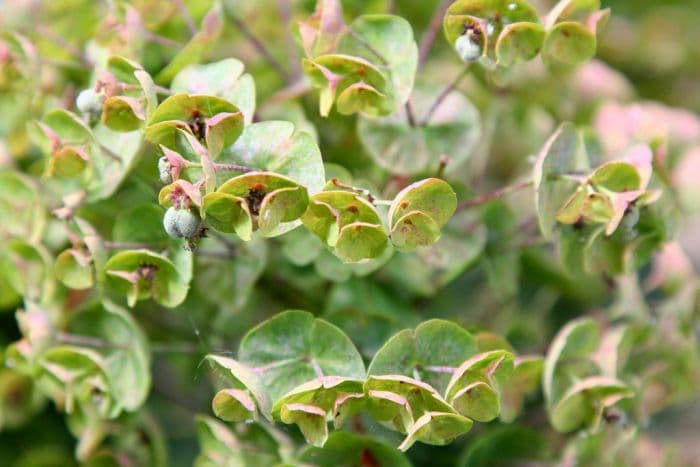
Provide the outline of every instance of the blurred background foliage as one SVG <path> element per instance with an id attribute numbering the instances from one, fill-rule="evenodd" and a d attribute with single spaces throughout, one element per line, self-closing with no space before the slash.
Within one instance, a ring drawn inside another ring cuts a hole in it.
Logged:
<path id="1" fill-rule="evenodd" d="M 564 274 L 548 246 L 541 241 L 533 215 L 532 198 L 528 191 L 461 216 L 442 242 L 461 242 L 456 266 L 444 257 L 422 258 L 416 254 L 396 255 L 379 271 L 359 276 L 324 251 L 306 262 L 298 250 L 321 251 L 315 240 L 299 230 L 279 239 L 230 245 L 236 256 L 234 264 L 212 257 L 197 257 L 198 275 L 186 301 L 175 310 L 165 310 L 151 302 L 140 302 L 133 313 L 151 341 L 173 347 L 153 351 L 153 387 L 145 408 L 124 422 L 124 433 L 111 441 L 130 454 L 148 444 L 150 461 L 167 455 L 167 466 L 190 466 L 200 451 L 193 415 L 210 413 L 212 386 L 201 361 L 206 352 L 233 352 L 244 332 L 262 320 L 286 309 L 307 309 L 339 326 L 348 333 L 367 359 L 394 333 L 430 318 L 451 319 L 473 332 L 485 330 L 504 336 L 519 353 L 545 354 L 554 335 L 570 320 L 583 315 L 602 317 L 633 312 L 630 295 L 597 277 L 572 277 Z M 678 236 L 694 271 L 700 270 L 700 197 L 697 190 L 700 161 L 700 6 L 699 0 L 604 0 L 602 6 L 612 8 L 612 16 L 599 38 L 597 58 L 572 72 L 548 73 L 538 59 L 523 66 L 506 88 L 497 86 L 478 70 L 459 85 L 481 114 L 483 137 L 468 163 L 450 169 L 450 180 L 461 198 L 504 185 L 529 173 L 533 157 L 561 121 L 570 120 L 609 135 L 603 142 L 614 146 L 621 114 L 637 112 L 648 132 L 665 127 L 672 134 L 668 156 L 680 160 L 691 159 L 676 176 L 686 182 L 688 210 Z M 0 29 L 20 31 L 33 39 L 43 58 L 38 89 L 0 96 L 0 165 L 11 160 L 29 173 L 38 173 L 39 154 L 24 130 L 28 119 L 56 106 L 70 107 L 77 93 L 88 85 L 88 74 L 68 49 L 84 50 L 90 40 L 132 49 L 147 71 L 156 76 L 177 51 L 144 39 L 142 26 L 127 21 L 127 30 L 120 30 L 121 19 L 107 15 L 109 0 L 0 0 Z M 527 400 L 524 413 L 512 424 L 484 423 L 446 448 L 416 444 L 406 455 L 414 465 L 448 466 L 457 465 L 586 465 L 618 464 L 615 455 L 632 460 L 632 465 L 699 465 L 700 408 L 696 361 L 680 372 L 675 403 L 656 413 L 633 453 L 618 453 L 606 443 L 605 435 L 582 440 L 576 448 L 579 464 L 567 463 L 567 455 L 578 441 L 550 429 L 540 395 Z M 389 186 L 393 179 L 370 159 L 357 135 L 357 116 L 320 118 L 316 93 L 278 104 L 265 105 L 285 84 L 236 27 L 227 27 L 207 54 L 208 62 L 236 56 L 255 80 L 260 119 L 285 118 L 316 133 L 326 163 L 339 164 L 367 186 Z M 74 465 L 74 440 L 54 405 L 33 397 L 31 380 L 8 369 L 0 369 L 0 464 L 16 466 Z M 223 0 L 224 11 L 235 16 L 264 41 L 281 64 L 298 55 L 279 14 L 277 0 Z M 407 19 L 420 39 L 440 0 L 343 0 L 346 18 L 388 10 Z M 130 179 L 116 194 L 84 214 L 100 232 L 109 232 L 123 210 L 153 196 L 147 175 Z M 170 0 L 134 0 L 129 2 L 150 32 L 182 44 L 188 31 Z M 458 73 L 461 66 L 440 32 L 416 86 L 436 86 Z M 21 338 L 15 319 L 16 300 L 0 302 L 0 347 Z M 184 2 L 198 25 L 211 6 L 212 1 L 194 0 Z M 293 18 L 305 18 L 314 10 L 314 0 L 293 0 Z M 156 156 L 143 160 L 138 171 L 151 175 Z M 537 0 L 538 11 L 547 11 L 554 2 Z M 651 293 L 644 299 L 653 305 L 661 299 Z M 445 267 L 437 272 L 425 267 L 426 262 Z M 649 266 L 639 273 L 644 279 L 652 273 Z M 58 46 L 56 38 L 67 38 L 69 45 Z M 47 238 L 57 249 L 63 240 Z M 287 73 L 299 73 L 293 62 Z M 0 81 L 0 92 L 12 81 Z"/>

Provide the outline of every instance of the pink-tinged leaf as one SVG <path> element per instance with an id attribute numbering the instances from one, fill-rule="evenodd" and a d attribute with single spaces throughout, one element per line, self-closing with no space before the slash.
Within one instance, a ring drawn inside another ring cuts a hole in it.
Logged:
<path id="1" fill-rule="evenodd" d="M 637 199 L 643 194 L 646 193 L 642 190 L 632 191 L 612 194 L 610 197 L 613 205 L 613 214 L 606 226 L 605 234 L 609 236 L 613 234 L 619 225 L 627 210 L 631 203 Z"/>
<path id="2" fill-rule="evenodd" d="M 620 157 L 620 160 L 627 162 L 635 166 L 637 169 L 641 178 L 640 189 L 646 189 L 651 178 L 652 172 L 652 166 L 653 154 L 649 146 L 645 144 L 638 144 L 631 147 Z"/>

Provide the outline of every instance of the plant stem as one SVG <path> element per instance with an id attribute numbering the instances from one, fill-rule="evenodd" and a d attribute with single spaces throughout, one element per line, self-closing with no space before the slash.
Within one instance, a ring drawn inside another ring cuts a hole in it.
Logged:
<path id="1" fill-rule="evenodd" d="M 291 69 L 291 78 L 294 82 L 298 81 L 301 75 L 300 61 L 297 51 L 296 42 L 291 32 L 292 16 L 292 10 L 290 0 L 277 0 L 277 5 L 280 16 L 284 25 L 285 39 L 289 64 L 289 68 Z"/>
<path id="2" fill-rule="evenodd" d="M 122 162 L 122 158 L 104 145 L 100 144 L 100 148 L 106 156 L 115 161 L 121 164 Z"/>
<path id="3" fill-rule="evenodd" d="M 530 179 L 525 179 L 515 183 L 467 200 L 459 204 L 457 208 L 457 211 L 465 210 L 483 205 L 494 200 L 499 199 L 509 194 L 531 186 L 534 182 Z"/>
<path id="4" fill-rule="evenodd" d="M 102 339 L 90 336 L 77 335 L 59 331 L 56 336 L 58 341 L 64 344 L 74 345 L 94 348 L 107 349 L 122 349 L 124 350 L 129 348 L 129 346 L 116 344 Z"/>
<path id="5" fill-rule="evenodd" d="M 173 0 L 180 14 L 188 28 L 193 37 L 198 31 L 193 19 L 188 10 L 183 0 Z"/>
<path id="6" fill-rule="evenodd" d="M 93 64 L 82 51 L 68 42 L 63 38 L 54 33 L 44 25 L 39 25 L 35 28 L 38 35 L 51 42 L 68 53 L 76 59 L 83 65 L 87 67 L 92 67 Z"/>
<path id="7" fill-rule="evenodd" d="M 214 170 L 218 172 L 221 171 L 234 171 L 247 173 L 260 171 L 258 169 L 246 166 L 236 164 L 220 163 L 213 163 Z M 203 166 L 199 163 L 190 163 L 184 168 L 200 168 Z"/>
<path id="8" fill-rule="evenodd" d="M 415 115 L 410 99 L 405 103 L 404 107 L 406 115 L 407 121 L 410 127 L 416 127 L 416 122 Z"/>
<path id="9" fill-rule="evenodd" d="M 278 61 L 267 48 L 253 33 L 241 19 L 234 15 L 229 15 L 230 19 L 251 44 L 255 48 L 282 79 L 286 82 L 291 82 L 290 76 Z"/>
<path id="10" fill-rule="evenodd" d="M 382 53 L 377 50 L 363 38 L 361 36 L 351 29 L 349 29 L 349 34 L 364 47 L 379 59 L 383 66 L 387 66 L 389 63 Z"/>
<path id="11" fill-rule="evenodd" d="M 136 242 L 117 242 L 105 241 L 103 244 L 105 248 L 109 250 L 126 249 L 159 249 L 165 246 L 164 244 L 160 243 Z"/>
<path id="12" fill-rule="evenodd" d="M 382 205 L 384 200 L 378 200 L 373 196 L 369 190 L 357 187 L 340 182 L 337 178 L 332 178 L 331 183 L 336 186 L 343 189 L 352 191 L 358 194 L 366 197 L 370 203 L 375 203 L 379 201 Z"/>
<path id="13" fill-rule="evenodd" d="M 469 70 L 469 65 L 466 65 L 455 79 L 444 88 L 433 103 L 429 109 L 420 123 L 421 126 L 428 124 L 433 115 L 442 103 L 447 97 L 459 84 L 462 80 L 467 74 Z"/>
<path id="14" fill-rule="evenodd" d="M 278 104 L 304 95 L 312 89 L 311 85 L 306 79 L 299 79 L 299 80 L 287 86 L 274 94 L 265 100 L 260 107 L 260 110 L 262 110 Z"/>
<path id="15" fill-rule="evenodd" d="M 162 46 L 174 49 L 181 49 L 185 45 L 177 41 L 161 35 L 156 34 L 146 29 L 145 34 L 146 40 Z"/>
<path id="16" fill-rule="evenodd" d="M 418 68 L 420 69 L 423 65 L 433 45 L 443 21 L 443 18 L 447 9 L 452 2 L 452 0 L 441 0 L 433 15 L 427 28 L 421 38 L 419 49 Z"/>

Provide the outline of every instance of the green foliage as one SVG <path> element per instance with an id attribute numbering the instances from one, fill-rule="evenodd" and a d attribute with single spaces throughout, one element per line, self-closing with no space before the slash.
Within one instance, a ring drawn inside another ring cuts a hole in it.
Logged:
<path id="1" fill-rule="evenodd" d="M 3 465 L 392 466 L 427 465 L 685 465 L 696 458 L 692 413 L 698 409 L 698 195 L 700 118 L 689 111 L 635 98 L 657 98 L 697 110 L 697 11 L 684 3 L 610 1 L 614 16 L 596 0 L 470 0 L 417 2 L 405 0 L 118 1 L 59 0 L 5 3 L 0 21 L 0 350 L 0 455 Z"/>

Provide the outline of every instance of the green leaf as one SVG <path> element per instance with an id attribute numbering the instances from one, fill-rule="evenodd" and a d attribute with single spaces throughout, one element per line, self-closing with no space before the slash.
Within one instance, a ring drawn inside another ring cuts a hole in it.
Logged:
<path id="1" fill-rule="evenodd" d="M 234 58 L 228 58 L 220 61 L 202 65 L 190 65 L 183 69 L 174 77 L 170 87 L 173 93 L 203 94 L 216 96 L 231 102 L 244 113 L 246 123 L 251 123 L 256 104 L 255 85 L 250 74 L 244 74 L 244 63 Z"/>
<path id="2" fill-rule="evenodd" d="M 437 107 L 428 121 L 423 124 L 412 126 L 407 122 L 404 108 L 384 118 L 367 118 L 361 117 L 358 121 L 357 133 L 364 148 L 376 163 L 392 173 L 408 175 L 420 172 L 436 172 L 442 155 L 449 155 L 450 161 L 446 169 L 448 173 L 460 168 L 475 149 L 481 133 L 480 117 L 478 111 L 464 95 L 457 91 L 452 91 Z M 441 91 L 439 87 L 416 87 L 411 99 L 413 111 L 419 121 L 425 117 Z"/>
<path id="3" fill-rule="evenodd" d="M 397 15 L 362 15 L 348 26 L 354 34 L 343 36 L 339 46 L 340 52 L 348 55 L 359 56 L 377 65 L 385 75 L 390 77 L 392 85 L 393 110 L 397 109 L 407 101 L 411 93 L 417 68 L 418 56 L 418 50 L 410 23 Z M 355 37 L 361 37 L 362 43 L 358 41 Z M 374 50 L 369 50 L 367 44 Z M 382 57 L 378 58 L 377 53 Z"/>
<path id="4" fill-rule="evenodd" d="M 336 49 L 338 42 L 346 27 L 343 17 L 342 6 L 340 0 L 323 0 L 317 2 L 314 14 L 304 21 L 298 21 L 298 32 L 300 41 L 307 57 L 314 57 L 332 52 Z"/>
<path id="5" fill-rule="evenodd" d="M 104 101 L 101 116 L 101 122 L 110 129 L 120 132 L 129 132 L 139 129 L 144 122 L 146 118 L 144 102 L 134 97 L 120 96 L 113 96 L 108 98 Z"/>
<path id="6" fill-rule="evenodd" d="M 84 251 L 74 248 L 65 251 L 58 255 L 54 267 L 55 277 L 67 287 L 78 290 L 92 288 L 94 281 L 90 255 Z"/>
<path id="7" fill-rule="evenodd" d="M 344 376 L 349 378 L 362 379 L 365 373 L 364 365 L 361 357 L 350 340 L 340 329 L 321 319 L 316 319 L 309 313 L 301 311 L 286 311 L 259 325 L 247 333 L 241 342 L 238 355 L 241 362 L 251 367 L 258 368 L 271 399 L 275 401 L 292 389 L 318 376 Z"/>
<path id="8" fill-rule="evenodd" d="M 112 237 L 115 242 L 128 242 L 165 243 L 169 239 L 162 226 L 163 209 L 154 204 L 144 204 L 127 209 L 120 212 L 115 219 L 112 231 Z"/>
<path id="9" fill-rule="evenodd" d="M 168 85 L 177 75 L 181 71 L 186 67 L 191 64 L 199 62 L 206 57 L 214 45 L 218 40 L 223 28 L 222 12 L 217 3 L 207 14 L 203 19 L 201 28 L 178 53 L 165 68 L 162 69 L 155 79 L 156 82 L 163 85 Z"/>
<path id="10" fill-rule="evenodd" d="M 229 388 L 218 391 L 212 402 L 212 408 L 217 417 L 225 421 L 232 422 L 236 422 L 250 420 L 254 419 L 256 411 L 256 407 L 255 403 L 250 397 L 246 391 L 238 389 Z"/>
<path id="11" fill-rule="evenodd" d="M 243 240 L 248 241 L 252 238 L 253 224 L 250 212 L 246 200 L 241 197 L 219 192 L 214 192 L 207 195 L 203 198 L 202 207 L 207 223 L 218 231 L 228 233 L 234 232 Z"/>
<path id="12" fill-rule="evenodd" d="M 349 191 L 325 191 L 312 195 L 309 208 L 302 218 L 305 227 L 315 234 L 328 245 L 332 247 L 336 245 L 338 236 L 343 227 L 356 222 L 379 225 L 382 221 L 375 207 L 361 196 Z"/>
<path id="13" fill-rule="evenodd" d="M 8 240 L 0 249 L 0 280 L 11 290 L 23 296 L 25 300 L 40 302 L 49 300 L 54 291 L 55 285 L 52 274 L 52 258 L 46 248 L 40 243 L 32 244 L 18 238 Z"/>
<path id="14" fill-rule="evenodd" d="M 104 360 L 105 369 L 114 391 L 114 396 L 127 411 L 134 411 L 141 407 L 148 395 L 151 383 L 150 363 L 151 359 L 146 337 L 132 316 L 125 310 L 110 302 L 105 301 L 101 306 L 94 307 L 77 315 L 71 323 L 69 328 L 72 333 L 100 338 L 112 344 L 112 348 L 98 349 Z"/>
<path id="15" fill-rule="evenodd" d="M 84 174 L 89 164 L 89 156 L 84 149 L 76 147 L 63 147 L 52 154 L 47 166 L 47 175 L 68 178 L 77 177 Z"/>
<path id="16" fill-rule="evenodd" d="M 234 144 L 219 157 L 218 162 L 239 164 L 265 171 L 273 172 L 290 178 L 306 188 L 312 194 L 320 191 L 325 183 L 325 178 L 322 157 L 316 141 L 310 134 L 302 131 L 296 131 L 293 123 L 281 121 L 270 121 L 256 123 L 246 126 L 242 134 Z"/>
<path id="17" fill-rule="evenodd" d="M 84 406 L 100 418 L 107 419 L 116 417 L 121 411 L 122 407 L 114 395 L 115 391 L 111 380 L 107 375 L 106 363 L 100 354 L 95 350 L 74 346 L 60 345 L 49 349 L 40 357 L 41 372 L 39 376 L 40 383 L 51 390 L 55 395 L 63 400 L 64 409 L 67 414 L 72 414 L 80 410 L 80 406 Z"/>
<path id="18" fill-rule="evenodd" d="M 152 298 L 158 303 L 167 307 L 175 307 L 185 300 L 189 286 L 187 282 L 173 262 L 164 256 L 152 252 L 148 250 L 126 250 L 116 254 L 107 261 L 105 268 L 109 284 L 116 290 L 127 295 L 129 306 L 133 307 L 138 300 Z"/>
<path id="19" fill-rule="evenodd" d="M 192 95 L 180 93 L 167 97 L 156 109 L 150 119 L 146 128 L 145 137 L 154 144 L 159 144 L 179 152 L 186 153 L 192 151 L 180 140 L 179 129 L 191 132 L 195 129 L 200 133 L 197 137 L 206 136 L 212 131 L 217 132 L 220 125 L 224 125 L 220 129 L 225 132 L 225 136 L 218 136 L 223 140 L 219 145 L 223 147 L 232 143 L 236 140 L 243 130 L 243 115 L 235 105 L 219 97 L 203 95 Z"/>
<path id="20" fill-rule="evenodd" d="M 541 381 L 544 365 L 544 358 L 539 356 L 527 356 L 523 357 L 516 357 L 514 361 L 514 369 L 509 381 L 505 386 L 502 391 L 501 409 L 500 418 L 504 423 L 510 423 L 515 419 L 522 409 L 524 399 L 526 395 L 538 389 Z"/>
<path id="21" fill-rule="evenodd" d="M 567 22 L 556 23 L 556 25 L 548 31 L 543 44 L 542 52 L 544 60 L 550 63 L 557 63 L 569 66 L 577 65 L 590 59 L 595 55 L 597 43 L 595 33 L 590 31 L 583 25 L 578 22 Z"/>
<path id="22" fill-rule="evenodd" d="M 235 389 L 248 391 L 254 398 L 258 408 L 265 418 L 272 421 L 271 410 L 272 403 L 262 379 L 253 369 L 231 358 L 210 354 L 205 357 L 212 367 L 225 381 L 226 385 Z"/>
<path id="23" fill-rule="evenodd" d="M 94 201 L 104 199 L 112 195 L 122 183 L 138 160 L 143 140 L 143 131 L 135 131 L 126 133 L 114 131 L 100 124 L 93 128 L 94 137 L 99 145 L 99 151 L 93 152 L 95 156 L 90 160 L 94 163 L 96 172 L 91 178 L 91 182 L 88 188 L 88 201 Z M 115 154 L 120 160 L 114 159 Z M 107 153 L 113 154 L 108 158 Z"/>
<path id="24" fill-rule="evenodd" d="M 641 176 L 637 169 L 633 164 L 622 161 L 612 161 L 604 164 L 597 168 L 590 176 L 589 181 L 594 187 L 614 192 L 620 192 L 633 191 L 642 188 L 642 181 Z"/>
<path id="25" fill-rule="evenodd" d="M 425 413 L 433 411 L 455 413 L 453 408 L 446 402 L 432 386 L 424 382 L 402 375 L 369 375 L 366 381 L 364 388 L 370 402 L 377 396 L 377 394 L 392 395 L 399 396 L 399 400 L 403 397 L 410 408 L 410 413 L 415 420 Z M 374 415 L 371 402 L 369 408 L 372 416 L 381 420 L 381 418 Z"/>
<path id="26" fill-rule="evenodd" d="M 212 418 L 200 415 L 195 417 L 197 433 L 201 452 L 193 464 L 197 467 L 215 467 L 221 465 L 224 458 L 226 464 L 240 466 L 273 466 L 283 465 L 280 451 L 285 448 L 285 440 L 278 431 L 256 423 L 237 424 L 235 431 L 231 430 L 224 424 Z"/>
<path id="27" fill-rule="evenodd" d="M 584 200 L 581 211 L 583 218 L 591 222 L 598 223 L 608 223 L 614 215 L 614 209 L 611 200 L 605 195 L 598 193 L 590 193 Z"/>
<path id="28" fill-rule="evenodd" d="M 280 418 L 283 423 L 298 425 L 307 442 L 313 446 L 322 447 L 325 443 L 328 437 L 328 430 L 325 411 L 317 406 L 305 404 L 286 404 L 282 406 L 280 413 Z"/>
<path id="29" fill-rule="evenodd" d="M 300 461 L 321 467 L 336 467 L 340 465 L 360 465 L 370 459 L 375 465 L 397 467 L 410 467 L 410 463 L 407 458 L 393 447 L 370 435 L 362 435 L 345 431 L 338 431 L 330 434 L 323 448 L 311 447 L 303 450 L 299 457 Z"/>
<path id="30" fill-rule="evenodd" d="M 545 30 L 538 24 L 527 22 L 520 22 L 518 23 L 508 24 L 503 30 L 498 38 L 495 51 L 498 65 L 507 67 L 517 63 L 533 59 L 541 50 L 545 37 Z"/>
<path id="31" fill-rule="evenodd" d="M 471 419 L 481 422 L 488 422 L 494 419 L 500 414 L 501 408 L 500 400 L 498 392 L 485 382 L 480 381 L 476 381 L 465 386 L 454 394 L 450 402 L 457 412 Z"/>
<path id="32" fill-rule="evenodd" d="M 580 133 L 572 123 L 563 123 L 549 139 L 541 150 L 534 168 L 533 176 L 535 188 L 536 205 L 540 228 L 545 239 L 552 237 L 556 223 L 556 213 L 566 203 L 568 198 L 574 191 L 576 187 L 576 183 L 561 176 L 588 169 L 588 162 Z"/>
<path id="33" fill-rule="evenodd" d="M 335 407 L 339 397 L 346 394 L 361 394 L 363 390 L 363 380 L 353 379 L 345 377 L 333 376 L 322 376 L 307 382 L 293 389 L 276 401 L 272 409 L 273 416 L 278 417 L 283 406 L 287 404 L 311 404 L 322 409 L 327 413 Z"/>
<path id="34" fill-rule="evenodd" d="M 588 15 L 597 11 L 600 7 L 600 0 L 559 0 L 546 16 L 546 25 L 549 28 L 559 21 L 581 21 L 588 17 Z"/>
<path id="35" fill-rule="evenodd" d="M 436 242 L 440 236 L 440 230 L 455 212 L 457 205 L 456 195 L 449 184 L 439 179 L 431 178 L 414 183 L 403 189 L 396 197 L 392 203 L 388 214 L 392 233 L 392 241 L 399 250 L 410 251 L 419 246 L 426 246 Z"/>
<path id="36" fill-rule="evenodd" d="M 309 78 L 313 87 L 321 90 L 320 112 L 323 117 L 328 115 L 337 95 L 341 95 L 353 85 L 359 83 L 363 83 L 363 89 L 369 90 L 371 94 L 387 95 L 389 84 L 384 74 L 372 63 L 360 57 L 341 54 L 330 54 L 304 60 L 303 65 L 304 72 Z M 344 97 L 343 108 L 344 112 L 351 112 L 358 111 L 370 116 L 386 115 L 392 112 L 392 104 L 391 99 L 370 99 L 358 100 L 352 98 L 360 95 L 352 90 Z"/>
<path id="37" fill-rule="evenodd" d="M 43 123 L 53 130 L 62 141 L 67 144 L 82 144 L 92 139 L 92 133 L 89 127 L 76 115 L 64 109 L 57 108 L 46 113 L 42 119 Z"/>
<path id="38" fill-rule="evenodd" d="M 473 423 L 470 419 L 454 413 L 428 412 L 418 418 L 410 428 L 407 436 L 404 440 L 397 448 L 402 451 L 407 451 L 417 440 L 427 444 L 438 445 L 445 445 L 450 443 L 457 437 L 469 431 Z"/>
<path id="39" fill-rule="evenodd" d="M 441 233 L 440 228 L 434 220 L 428 215 L 419 211 L 413 211 L 406 214 L 395 222 L 392 228 L 391 239 L 394 246 L 400 251 L 407 252 L 412 251 L 419 247 L 423 247 L 431 245 L 439 240 Z"/>
<path id="40" fill-rule="evenodd" d="M 233 221 L 241 224 L 241 230 L 247 235 L 247 220 L 239 217 L 244 216 L 252 217 L 253 229 L 259 229 L 263 235 L 269 237 L 281 235 L 294 228 L 299 224 L 295 221 L 306 211 L 309 199 L 306 188 L 297 184 L 294 180 L 271 172 L 251 172 L 230 179 L 218 188 L 217 193 L 225 194 L 243 200 L 242 212 L 236 212 L 237 208 L 232 204 L 230 199 L 219 197 L 209 197 L 209 209 L 219 209 L 215 214 L 221 216 L 225 221 L 229 218 Z"/>
<path id="41" fill-rule="evenodd" d="M 507 465 L 522 462 L 541 462 L 545 464 L 553 459 L 551 444 L 542 431 L 514 425 L 499 427 L 495 430 L 481 433 L 477 439 L 464 451 L 463 460 L 459 467 L 487 467 L 503 463 Z"/>
<path id="42" fill-rule="evenodd" d="M 549 413 L 552 426 L 560 432 L 570 432 L 584 424 L 589 426 L 592 431 L 596 431 L 601 419 L 603 410 L 614 405 L 622 399 L 632 397 L 633 393 L 626 384 L 616 379 L 604 377 L 589 377 L 574 384 L 551 409 Z"/>
<path id="43" fill-rule="evenodd" d="M 277 189 L 266 195 L 261 204 L 258 220 L 259 229 L 264 236 L 275 236 L 279 224 L 297 220 L 305 212 L 308 205 L 308 193 L 305 188 L 301 186 Z"/>
<path id="44" fill-rule="evenodd" d="M 368 369 L 368 374 L 373 375 L 398 374 L 408 376 L 419 375 L 421 380 L 436 388 L 439 392 L 443 392 L 447 386 L 453 370 L 468 358 L 477 352 L 476 342 L 471 334 L 456 324 L 448 321 L 434 319 L 422 323 L 414 330 L 406 329 L 393 336 L 376 353 Z"/>
<path id="45" fill-rule="evenodd" d="M 380 257 L 385 251 L 389 245 L 387 236 L 383 226 L 359 222 L 354 222 L 343 227 L 340 231 L 333 253 L 345 263 L 357 263 Z"/>
<path id="46" fill-rule="evenodd" d="M 552 342 L 545 358 L 542 386 L 547 406 L 551 408 L 561 397 L 568 385 L 568 379 L 565 368 L 562 368 L 562 362 L 568 359 L 584 358 L 590 355 L 598 345 L 599 333 L 598 327 L 595 321 L 589 318 L 582 318 L 569 323 L 561 329 Z"/>
<path id="47" fill-rule="evenodd" d="M 8 169 L 2 168 L 0 172 L 0 217 L 4 219 L 12 219 L 12 222 L 1 222 L 0 227 L 0 234 L 24 238 L 30 241 L 38 240 L 46 223 L 46 216 L 37 187 L 33 180 L 24 175 Z"/>
<path id="48" fill-rule="evenodd" d="M 513 361 L 514 357 L 512 353 L 505 350 L 494 350 L 477 354 L 462 363 L 454 372 L 445 392 L 448 402 L 452 402 L 464 388 L 476 382 L 484 382 L 500 393 L 502 389 L 506 384 L 506 380 L 510 377 L 513 370 Z"/>

